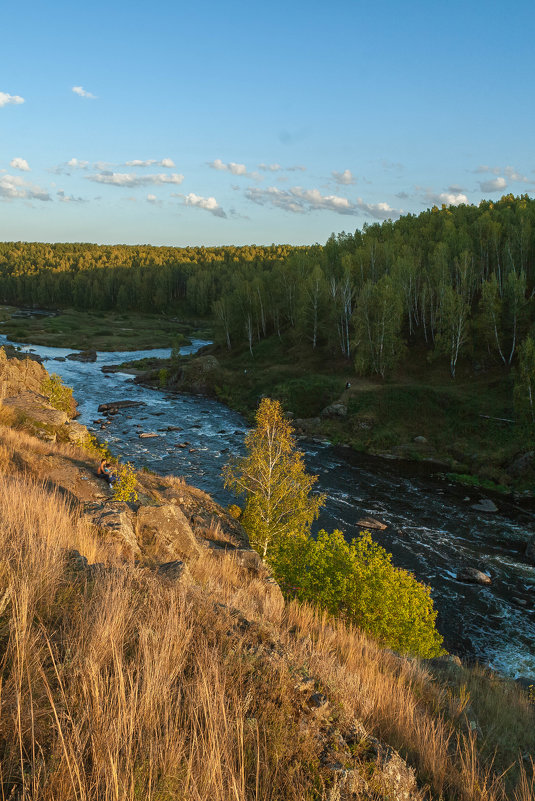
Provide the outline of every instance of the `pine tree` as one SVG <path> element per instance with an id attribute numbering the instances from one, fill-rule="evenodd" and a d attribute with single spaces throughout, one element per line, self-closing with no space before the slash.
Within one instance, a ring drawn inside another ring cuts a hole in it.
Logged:
<path id="1" fill-rule="evenodd" d="M 306 474 L 303 455 L 296 447 L 291 426 L 285 418 L 279 401 L 263 398 L 256 413 L 256 427 L 247 436 L 245 441 L 247 453 L 245 457 L 234 459 L 224 470 L 225 486 L 245 497 L 245 507 L 241 520 L 253 546 L 264 557 L 283 540 L 293 535 L 308 532 L 324 501 L 324 496 L 310 494 L 317 477 Z"/>

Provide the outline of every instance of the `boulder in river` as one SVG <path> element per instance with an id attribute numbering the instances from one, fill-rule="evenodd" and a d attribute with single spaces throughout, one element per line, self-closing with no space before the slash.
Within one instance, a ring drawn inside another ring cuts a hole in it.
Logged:
<path id="1" fill-rule="evenodd" d="M 138 435 L 140 439 L 141 438 L 143 439 L 150 438 L 154 438 L 159 437 L 159 434 L 155 432 L 143 432 Z"/>
<path id="2" fill-rule="evenodd" d="M 479 501 L 471 506 L 472 510 L 489 513 L 494 513 L 498 511 L 498 508 L 494 502 L 490 499 L 484 498 Z"/>
<path id="3" fill-rule="evenodd" d="M 86 350 L 81 352 L 69 354 L 65 357 L 68 359 L 73 361 L 88 362 L 95 362 L 97 358 L 97 354 L 96 350 Z"/>
<path id="4" fill-rule="evenodd" d="M 474 583 L 482 585 L 490 585 L 492 581 L 491 577 L 487 574 L 475 568 L 469 567 L 463 567 L 458 571 L 456 576 L 457 580 L 470 583 Z"/>
<path id="5" fill-rule="evenodd" d="M 387 529 L 387 525 L 379 521 L 374 518 L 369 517 L 358 520 L 356 525 L 366 529 L 383 530 Z"/>
<path id="6" fill-rule="evenodd" d="M 122 401 L 114 401 L 102 404 L 98 408 L 98 412 L 114 412 L 120 409 L 132 407 L 143 406 L 147 405 L 142 401 L 135 401 L 126 400 Z"/>

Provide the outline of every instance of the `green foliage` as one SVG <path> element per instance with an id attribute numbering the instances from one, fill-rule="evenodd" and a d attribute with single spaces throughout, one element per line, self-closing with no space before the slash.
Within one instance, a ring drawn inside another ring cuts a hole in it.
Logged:
<path id="1" fill-rule="evenodd" d="M 72 389 L 64 385 L 59 375 L 52 373 L 41 383 L 41 392 L 47 399 L 51 406 L 70 415 L 74 411 L 75 405 Z"/>
<path id="2" fill-rule="evenodd" d="M 292 411 L 296 416 L 304 418 L 318 416 L 321 410 L 338 398 L 344 386 L 339 378 L 317 375 L 310 375 L 305 377 L 293 378 L 275 385 L 271 393 L 273 397 L 281 401 L 286 409 Z"/>
<path id="3" fill-rule="evenodd" d="M 169 377 L 169 370 L 166 368 L 161 368 L 158 372 L 159 386 L 164 389 L 167 385 Z"/>
<path id="4" fill-rule="evenodd" d="M 294 532 L 308 532 L 324 500 L 323 496 L 311 496 L 311 490 L 317 478 L 306 474 L 302 453 L 296 447 L 290 424 L 284 417 L 281 404 L 275 400 L 264 398 L 260 403 L 256 416 L 256 427 L 247 435 L 245 443 L 247 455 L 241 458 L 236 458 L 224 468 L 225 486 L 245 497 L 245 506 L 241 521 L 249 536 L 252 545 L 265 558 L 269 550 Z"/>
<path id="5" fill-rule="evenodd" d="M 135 470 L 132 464 L 128 463 L 118 464 L 116 468 L 116 472 L 118 479 L 113 486 L 113 496 L 114 500 L 127 502 L 131 501 L 135 502 L 138 498 L 138 494 L 136 490 L 137 478 Z"/>
<path id="6" fill-rule="evenodd" d="M 110 460 L 112 456 L 107 440 L 102 443 L 98 440 L 96 436 L 88 432 L 82 446 L 86 451 L 93 455 L 98 457 L 100 460 L 105 459 Z"/>
<path id="7" fill-rule="evenodd" d="M 361 532 L 359 537 L 348 543 L 340 531 L 328 533 L 322 529 L 315 540 L 303 534 L 290 535 L 271 552 L 270 561 L 276 577 L 288 596 L 316 605 L 333 615 L 340 616 L 361 628 L 387 646 L 401 652 L 428 658 L 442 653 L 442 638 L 435 626 L 436 614 L 430 594 L 430 588 L 417 581 L 412 574 L 393 565 L 391 555 L 373 541 L 370 532 Z"/>

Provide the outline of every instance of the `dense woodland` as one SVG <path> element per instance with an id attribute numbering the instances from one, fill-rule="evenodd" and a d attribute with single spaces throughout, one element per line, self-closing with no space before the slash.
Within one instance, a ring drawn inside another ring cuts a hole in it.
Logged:
<path id="1" fill-rule="evenodd" d="M 511 366 L 535 319 L 535 199 L 509 195 L 496 202 L 484 201 L 477 206 L 441 207 L 380 224 L 365 225 L 362 230 L 332 236 L 325 244 L 299 248 L 282 245 L 265 247 L 179 248 L 140 246 L 101 246 L 81 244 L 0 243 L 0 297 L 5 303 L 88 309 L 111 309 L 167 312 L 179 308 L 198 316 L 215 316 L 221 341 L 230 349 L 246 346 L 252 351 L 261 338 L 292 332 L 313 349 L 320 347 L 354 360 L 357 372 L 386 375 L 411 345 L 426 345 L 430 358 L 440 356 L 448 360 L 452 377 L 463 354 L 485 364 Z"/>

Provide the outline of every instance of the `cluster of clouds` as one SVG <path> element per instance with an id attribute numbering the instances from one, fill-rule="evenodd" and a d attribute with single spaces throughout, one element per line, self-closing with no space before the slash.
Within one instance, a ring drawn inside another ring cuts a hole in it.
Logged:
<path id="1" fill-rule="evenodd" d="M 164 173 L 140 175 L 135 173 L 121 173 L 109 171 L 103 171 L 98 173 L 86 176 L 87 180 L 98 183 L 120 187 L 127 187 L 129 188 L 152 185 L 164 185 L 168 184 L 179 185 L 184 181 L 184 175 L 176 173 L 166 174 Z"/>
<path id="2" fill-rule="evenodd" d="M 473 172 L 477 174 L 482 174 L 495 175 L 496 177 L 481 181 L 478 181 L 481 191 L 486 193 L 505 190 L 508 186 L 508 182 L 533 184 L 535 183 L 512 166 L 498 167 L 500 166 L 479 165 Z"/>
<path id="3" fill-rule="evenodd" d="M 343 215 L 356 215 L 363 214 L 378 220 L 383 220 L 400 216 L 401 212 L 391 207 L 385 202 L 373 204 L 367 203 L 360 197 L 355 201 L 335 195 L 323 195 L 319 189 L 307 189 L 298 186 L 285 190 L 275 187 L 264 188 L 253 187 L 246 190 L 245 195 L 251 201 L 259 205 L 276 207 L 289 212 L 301 214 L 318 210 L 328 210 Z"/>
<path id="4" fill-rule="evenodd" d="M 11 175 L 7 174 L 0 176 L 0 197 L 8 200 L 21 199 L 31 200 L 50 201 L 51 197 L 48 191 L 28 181 L 21 176 Z"/>

